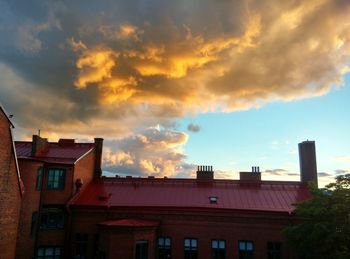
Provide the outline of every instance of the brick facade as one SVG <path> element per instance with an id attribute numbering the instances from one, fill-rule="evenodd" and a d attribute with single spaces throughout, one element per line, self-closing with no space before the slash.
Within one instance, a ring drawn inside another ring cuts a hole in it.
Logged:
<path id="1" fill-rule="evenodd" d="M 16 242 L 15 242 L 17 234 L 21 199 L 21 191 L 19 175 L 16 164 L 16 160 L 11 131 L 12 125 L 0 106 L 0 247 L 1 259 L 13 259 L 15 256 Z"/>
<path id="2" fill-rule="evenodd" d="M 197 240 L 198 244 L 198 258 L 205 259 L 211 259 L 211 240 L 225 240 L 226 244 L 226 258 L 239 258 L 239 241 L 244 240 L 252 241 L 254 245 L 254 258 L 267 259 L 268 255 L 267 242 L 279 242 L 282 246 L 282 252 L 283 258 L 288 259 L 294 258 L 292 252 L 288 250 L 288 246 L 287 242 L 281 233 L 282 229 L 289 225 L 291 217 L 288 213 L 272 213 L 256 212 L 252 213 L 242 212 L 227 212 L 193 211 L 186 209 L 169 210 L 158 208 L 160 209 L 111 209 L 99 210 L 97 209 L 88 208 L 84 209 L 72 209 L 71 255 L 74 255 L 75 247 L 74 235 L 83 233 L 88 235 L 88 245 L 87 258 L 93 259 L 98 251 L 103 251 L 107 258 L 119 258 L 132 259 L 136 257 L 129 251 L 134 251 L 134 247 L 137 240 L 145 240 L 149 241 L 149 250 L 148 259 L 157 258 L 157 237 L 167 237 L 171 239 L 171 258 L 184 258 L 184 238 L 193 238 Z M 156 220 L 161 223 L 154 231 L 140 228 L 123 228 L 116 229 L 105 227 L 98 227 L 98 223 L 110 219 L 124 219 L 126 218 L 138 218 L 150 220 Z M 97 238 L 99 241 L 98 245 L 95 244 Z"/>
<path id="3" fill-rule="evenodd" d="M 26 188 L 26 192 L 23 198 L 20 221 L 20 233 L 17 239 L 17 246 L 16 259 L 28 259 L 35 258 L 38 247 L 60 247 L 62 258 L 67 258 L 64 253 L 66 244 L 70 233 L 70 219 L 67 211 L 66 204 L 76 193 L 76 181 L 79 180 L 82 184 L 81 191 L 91 182 L 94 177 L 95 172 L 96 156 L 93 143 L 87 144 L 74 143 L 74 140 L 62 140 L 58 143 L 50 143 L 38 136 L 33 136 L 33 143 L 16 143 L 20 149 L 18 160 L 19 167 L 23 174 L 23 183 Z M 63 222 L 62 226 L 46 228 L 42 224 L 45 220 L 46 214 L 54 209 L 62 211 L 63 217 Z M 49 170 L 62 170 L 64 173 L 64 179 L 63 188 L 53 189 L 49 187 Z M 59 153 L 63 157 L 50 158 L 50 145 L 54 145 L 55 150 L 54 154 Z M 85 149 L 78 151 L 82 154 L 75 157 L 76 153 L 75 146 L 79 149 L 83 145 L 88 145 Z M 69 155 L 64 153 L 67 149 L 74 150 L 71 151 L 73 158 L 68 159 Z M 42 177 L 38 178 L 38 171 L 42 171 Z M 35 142 L 39 144 L 32 147 Z M 26 149 L 30 150 L 27 153 Z"/>

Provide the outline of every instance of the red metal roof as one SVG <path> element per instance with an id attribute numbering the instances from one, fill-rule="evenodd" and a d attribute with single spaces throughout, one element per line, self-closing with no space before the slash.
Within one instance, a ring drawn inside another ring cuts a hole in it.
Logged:
<path id="1" fill-rule="evenodd" d="M 97 183 L 92 183 L 70 204 L 74 206 L 86 206 L 131 207 L 195 208 L 210 209 L 225 209 L 238 210 L 261 211 L 290 212 L 294 210 L 293 204 L 299 201 L 305 200 L 311 197 L 306 185 L 299 182 L 282 182 L 262 181 L 259 183 L 254 183 L 242 182 L 238 180 L 213 180 L 211 184 L 203 184 L 194 179 L 175 179 L 119 178 L 106 178 Z"/>
<path id="2" fill-rule="evenodd" d="M 100 225 L 105 226 L 124 227 L 155 227 L 159 225 L 159 221 L 155 221 L 136 219 L 123 219 L 119 220 L 112 220 L 104 221 L 97 224 Z"/>
<path id="3" fill-rule="evenodd" d="M 47 148 L 39 153 L 35 157 L 31 156 L 32 142 L 20 141 L 15 142 L 17 157 L 22 158 L 34 159 L 54 163 L 59 163 L 72 164 L 76 162 L 80 158 L 89 152 L 94 147 L 94 143 L 61 143 L 49 142 Z"/>

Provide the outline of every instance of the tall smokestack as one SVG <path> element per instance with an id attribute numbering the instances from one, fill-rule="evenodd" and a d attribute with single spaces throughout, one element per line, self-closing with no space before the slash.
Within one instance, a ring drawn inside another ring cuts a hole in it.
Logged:
<path id="1" fill-rule="evenodd" d="M 94 175 L 94 180 L 100 179 L 102 174 L 101 166 L 102 158 L 103 139 L 104 138 L 95 138 L 95 158 Z"/>
<path id="2" fill-rule="evenodd" d="M 316 184 L 317 187 L 318 183 L 317 174 L 316 155 L 315 146 L 315 141 L 310 141 L 306 140 L 308 141 L 304 141 L 298 145 L 299 147 L 299 154 L 300 170 L 300 174 L 301 182 L 305 183 L 312 182 Z"/>

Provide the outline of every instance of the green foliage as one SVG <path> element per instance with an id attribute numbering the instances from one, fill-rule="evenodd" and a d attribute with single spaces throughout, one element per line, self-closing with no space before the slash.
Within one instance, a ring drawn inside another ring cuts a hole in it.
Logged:
<path id="1" fill-rule="evenodd" d="M 314 186 L 309 186 L 314 198 L 297 204 L 295 212 L 297 218 L 294 223 L 283 231 L 292 246 L 296 251 L 300 258 L 311 259 L 315 258 L 336 259 L 350 258 L 350 173 L 336 177 L 336 182 L 328 185 L 324 188 L 318 189 Z"/>

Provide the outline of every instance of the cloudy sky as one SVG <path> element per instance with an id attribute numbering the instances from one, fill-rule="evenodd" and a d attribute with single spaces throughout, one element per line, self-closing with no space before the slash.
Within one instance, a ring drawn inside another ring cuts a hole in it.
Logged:
<path id="1" fill-rule="evenodd" d="M 116 0 L 88 1 L 33 0 L 29 1 L 0 0 L 0 102 L 14 118 L 17 139 L 27 139 L 41 128 L 41 134 L 53 141 L 61 137 L 70 137 L 85 141 L 97 137 L 105 138 L 104 157 L 104 171 L 116 174 L 168 176 L 187 177 L 192 175 L 196 164 L 214 165 L 218 177 L 235 178 L 238 171 L 249 170 L 252 165 L 259 165 L 265 179 L 298 179 L 298 164 L 297 143 L 307 139 L 315 140 L 321 181 L 326 182 L 336 175 L 350 170 L 349 112 L 350 78 L 347 74 L 350 70 L 350 2 L 346 0 L 254 0 L 180 0 L 176 1 L 150 0 L 120 1 Z"/>

